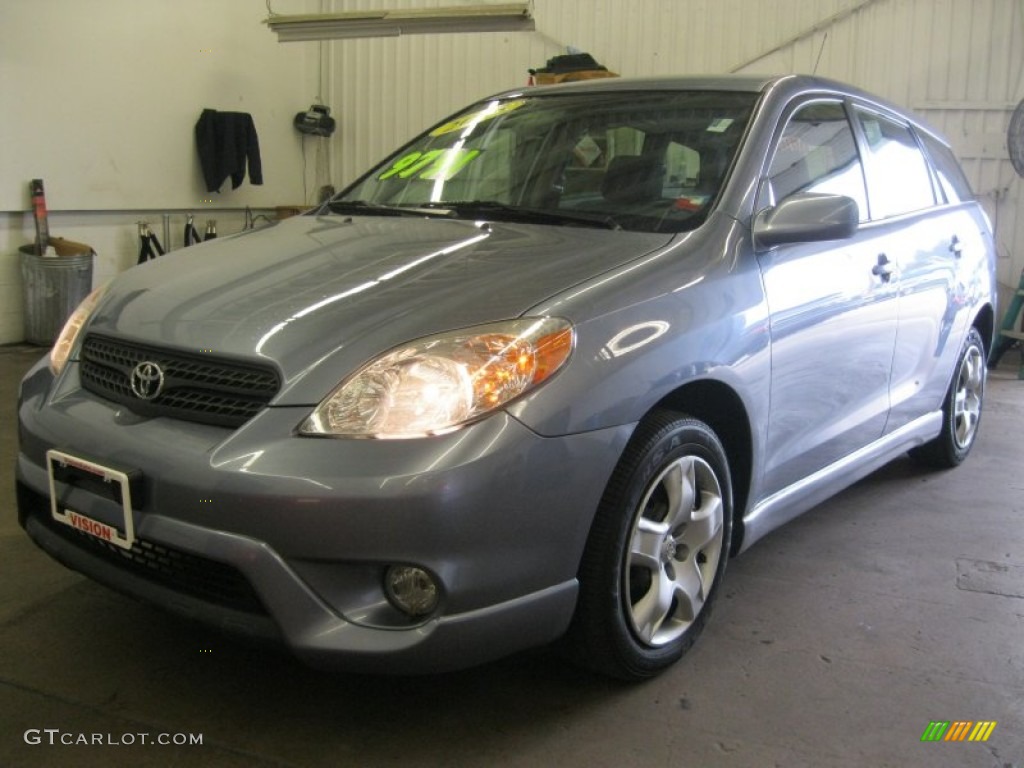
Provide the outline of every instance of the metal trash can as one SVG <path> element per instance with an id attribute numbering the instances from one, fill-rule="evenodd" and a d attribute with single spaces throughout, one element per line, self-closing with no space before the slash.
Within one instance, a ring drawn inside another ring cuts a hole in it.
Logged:
<path id="1" fill-rule="evenodd" d="M 35 244 L 20 246 L 24 304 L 24 339 L 31 344 L 49 346 L 54 343 L 64 324 L 77 306 L 91 292 L 94 252 L 90 247 L 53 237 L 50 244 L 55 246 L 58 256 L 37 256 Z"/>

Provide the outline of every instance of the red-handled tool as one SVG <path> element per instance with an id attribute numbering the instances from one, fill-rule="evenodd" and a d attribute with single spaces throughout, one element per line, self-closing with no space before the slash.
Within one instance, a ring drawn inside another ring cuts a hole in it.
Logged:
<path id="1" fill-rule="evenodd" d="M 36 230 L 36 249 L 37 255 L 41 256 L 45 253 L 49 240 L 48 217 L 43 183 L 43 179 L 33 179 L 30 183 L 31 196 Z"/>

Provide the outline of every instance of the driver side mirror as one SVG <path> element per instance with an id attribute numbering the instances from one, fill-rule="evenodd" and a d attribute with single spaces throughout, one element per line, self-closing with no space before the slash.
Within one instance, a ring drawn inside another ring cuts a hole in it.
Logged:
<path id="1" fill-rule="evenodd" d="M 766 209 L 755 216 L 753 227 L 754 246 L 758 250 L 764 250 L 780 245 L 846 239 L 856 233 L 859 222 L 859 209 L 855 200 L 847 196 L 809 193 L 804 193 L 791 196 L 775 207 Z"/>

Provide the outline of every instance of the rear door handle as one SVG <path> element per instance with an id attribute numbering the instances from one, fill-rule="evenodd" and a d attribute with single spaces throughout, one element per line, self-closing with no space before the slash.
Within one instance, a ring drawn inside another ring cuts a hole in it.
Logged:
<path id="1" fill-rule="evenodd" d="M 881 278 L 882 282 L 889 282 L 892 276 L 894 269 L 886 254 L 878 254 L 877 263 L 872 269 L 872 274 Z"/>
<path id="2" fill-rule="evenodd" d="M 961 242 L 958 237 L 954 235 L 951 240 L 949 250 L 955 258 L 960 258 L 962 255 L 962 246 Z"/>

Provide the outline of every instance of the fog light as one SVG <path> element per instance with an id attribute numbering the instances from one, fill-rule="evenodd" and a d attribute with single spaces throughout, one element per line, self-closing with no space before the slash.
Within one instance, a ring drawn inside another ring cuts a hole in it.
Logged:
<path id="1" fill-rule="evenodd" d="M 424 570 L 415 566 L 393 565 L 388 567 L 384 579 L 385 592 L 390 602 L 397 608 L 411 617 L 421 617 L 432 613 L 437 606 L 439 598 L 439 590 L 432 576 Z"/>

